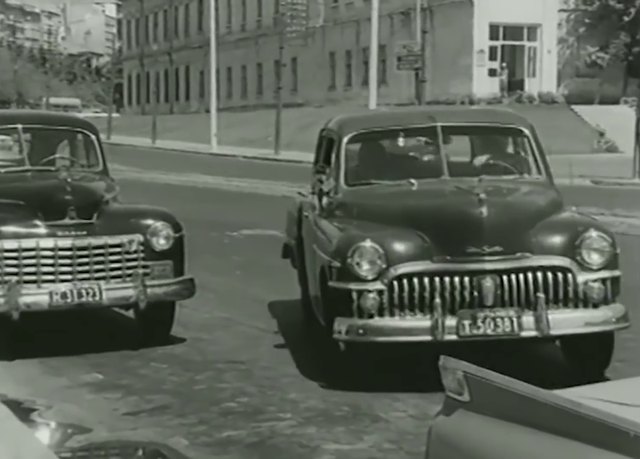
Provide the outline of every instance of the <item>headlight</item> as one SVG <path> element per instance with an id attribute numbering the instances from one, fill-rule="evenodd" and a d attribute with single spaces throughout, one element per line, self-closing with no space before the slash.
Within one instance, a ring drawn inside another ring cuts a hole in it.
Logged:
<path id="1" fill-rule="evenodd" d="M 161 221 L 162 222 L 157 222 L 151 225 L 147 231 L 147 237 L 154 251 L 165 251 L 172 247 L 175 240 L 175 233 L 169 223 Z"/>
<path id="2" fill-rule="evenodd" d="M 597 270 L 602 268 L 608 264 L 614 254 L 614 244 L 612 239 L 608 236 L 600 231 L 594 229 L 590 229 L 579 238 L 577 246 L 577 255 L 578 261 L 588 268 Z"/>
<path id="3" fill-rule="evenodd" d="M 349 251 L 347 259 L 347 264 L 354 274 L 365 280 L 373 280 L 387 267 L 386 257 L 382 248 L 378 245 L 370 240 L 355 244 Z"/>

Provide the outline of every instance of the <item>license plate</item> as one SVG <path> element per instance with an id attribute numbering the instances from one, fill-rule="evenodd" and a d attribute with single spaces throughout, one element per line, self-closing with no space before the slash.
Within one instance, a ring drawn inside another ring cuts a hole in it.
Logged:
<path id="1" fill-rule="evenodd" d="M 98 304 L 103 302 L 104 297 L 102 287 L 98 284 L 75 284 L 69 285 L 60 286 L 50 291 L 50 304 L 52 308 L 81 304 Z"/>
<path id="2" fill-rule="evenodd" d="M 498 310 L 476 311 L 466 310 L 458 312 L 457 333 L 459 337 L 482 337 L 505 336 L 518 336 L 522 330 L 522 321 L 520 311 L 510 309 L 508 310 Z"/>

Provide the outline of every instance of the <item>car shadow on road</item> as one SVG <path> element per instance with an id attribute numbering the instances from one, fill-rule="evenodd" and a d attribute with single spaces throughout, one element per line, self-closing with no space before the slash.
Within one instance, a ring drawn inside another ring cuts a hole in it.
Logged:
<path id="1" fill-rule="evenodd" d="M 136 328 L 133 318 L 117 311 L 107 309 L 88 311 L 61 311 L 54 314 L 44 313 L 24 314 L 18 323 L 3 323 L 0 330 L 0 360 L 16 360 L 94 354 L 127 350 L 140 349 L 137 339 Z M 169 340 L 160 346 L 176 345 L 185 342 L 184 338 L 171 336 Z"/>
<path id="2" fill-rule="evenodd" d="M 328 389 L 365 392 L 436 392 L 442 390 L 437 363 L 440 355 L 449 355 L 545 389 L 557 389 L 601 381 L 589 381 L 574 373 L 563 359 L 558 347 L 553 343 L 526 340 L 522 341 L 472 342 L 441 345 L 422 344 L 418 345 L 391 344 L 385 345 L 369 345 L 360 347 L 352 354 L 346 355 L 329 339 L 319 337 L 305 326 L 302 317 L 299 300 L 278 300 L 268 303 L 269 312 L 276 322 L 283 341 L 273 345 L 277 349 L 287 349 L 291 355 L 294 364 L 302 376 Z"/>

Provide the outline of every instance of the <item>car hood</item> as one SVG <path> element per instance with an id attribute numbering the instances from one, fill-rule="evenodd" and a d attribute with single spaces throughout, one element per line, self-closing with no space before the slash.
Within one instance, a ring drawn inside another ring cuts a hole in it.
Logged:
<path id="1" fill-rule="evenodd" d="M 446 180 L 423 182 L 413 188 L 408 185 L 379 185 L 349 190 L 337 201 L 333 216 L 413 229 L 427 237 L 432 243 L 437 254 L 449 256 L 468 256 L 474 254 L 490 254 L 499 255 L 531 251 L 530 231 L 539 223 L 562 210 L 563 203 L 559 192 L 547 182 L 516 180 Z"/>
<path id="2" fill-rule="evenodd" d="M 18 211 L 25 212 L 25 206 L 28 214 L 36 213 L 35 217 L 46 222 L 61 220 L 68 216 L 70 208 L 74 208 L 78 219 L 91 219 L 100 209 L 105 200 L 115 195 L 117 189 L 114 182 L 106 176 L 94 173 L 38 171 L 34 172 L 0 174 L 0 222 L 13 219 Z"/>
<path id="3" fill-rule="evenodd" d="M 640 377 L 630 378 L 593 384 L 554 391 L 558 394 L 578 401 L 591 406 L 628 419 L 632 421 L 640 423 L 640 391 L 637 390 L 640 386 Z"/>

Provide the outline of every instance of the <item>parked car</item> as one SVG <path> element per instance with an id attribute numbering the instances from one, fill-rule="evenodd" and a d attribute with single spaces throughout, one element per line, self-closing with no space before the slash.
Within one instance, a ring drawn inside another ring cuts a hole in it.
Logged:
<path id="1" fill-rule="evenodd" d="M 555 391 L 545 390 L 450 357 L 442 357 L 440 363 L 441 377 L 445 391 L 445 399 L 441 409 L 428 428 L 426 459 L 544 459 L 548 458 L 617 459 L 640 457 L 640 397 L 637 389 L 640 385 L 640 377 L 587 385 Z"/>
<path id="2" fill-rule="evenodd" d="M 109 172 L 98 129 L 90 122 L 70 114 L 48 112 L 8 110 L 0 112 L 0 136 L 17 140 L 20 164 L 0 165 L 0 315 L 17 320 L 25 313 L 97 308 L 113 308 L 133 311 L 142 343 L 149 344 L 162 342 L 170 336 L 176 312 L 176 302 L 190 298 L 195 294 L 195 281 L 185 270 L 185 238 L 182 225 L 169 211 L 151 206 L 126 204 L 119 199 L 119 188 Z"/>
<path id="3" fill-rule="evenodd" d="M 621 273 L 615 236 L 597 219 L 565 207 L 533 124 L 511 110 L 479 107 L 404 109 L 338 116 L 328 121 L 318 134 L 310 189 L 288 211 L 282 256 L 297 270 L 303 311 L 308 324 L 319 328 L 347 349 L 357 343 L 439 342 L 534 338 L 558 341 L 568 361 L 584 374 L 599 375 L 609 366 L 614 348 L 614 333 L 631 325 L 627 310 L 619 301 Z"/>

